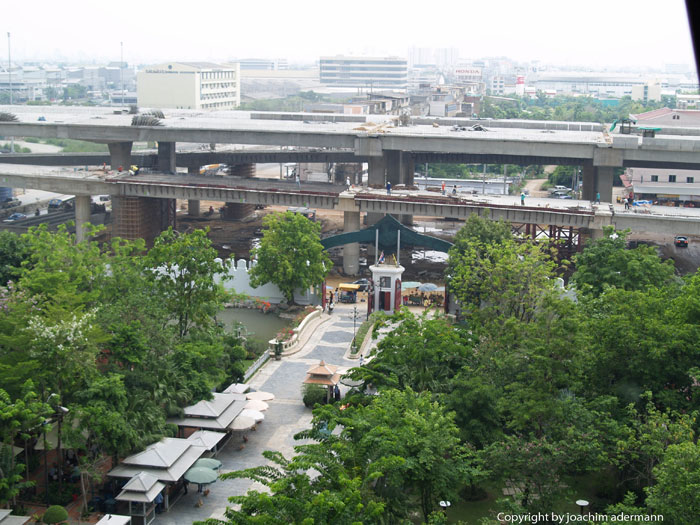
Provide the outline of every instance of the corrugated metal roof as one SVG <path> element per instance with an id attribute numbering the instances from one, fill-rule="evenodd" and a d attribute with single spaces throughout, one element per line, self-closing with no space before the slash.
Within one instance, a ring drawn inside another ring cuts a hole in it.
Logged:
<path id="1" fill-rule="evenodd" d="M 206 452 L 205 448 L 194 445 L 186 440 L 175 438 L 163 438 L 171 442 L 164 446 L 172 446 L 174 441 L 184 442 L 188 447 L 184 451 L 169 467 L 165 468 L 150 466 L 143 466 L 123 463 L 111 470 L 108 474 L 111 477 L 130 478 L 142 472 L 147 472 L 157 477 L 159 481 L 166 482 L 177 482 L 191 466 Z"/>
<path id="2" fill-rule="evenodd" d="M 212 450 L 226 435 L 225 433 L 203 430 L 198 430 L 188 437 L 187 440 L 198 446 L 204 446 L 208 450 Z"/>

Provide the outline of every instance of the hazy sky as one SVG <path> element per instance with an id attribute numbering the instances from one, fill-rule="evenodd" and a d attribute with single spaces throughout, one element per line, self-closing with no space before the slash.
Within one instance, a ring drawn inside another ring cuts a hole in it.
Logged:
<path id="1" fill-rule="evenodd" d="M 57 59 L 106 61 L 120 59 L 120 41 L 124 46 L 124 59 L 131 63 L 145 63 L 163 60 L 220 60 L 256 57 L 314 61 L 321 55 L 343 54 L 406 55 L 409 47 L 457 47 L 462 58 L 499 56 L 561 64 L 586 64 L 592 67 L 617 66 L 661 66 L 665 63 L 694 63 L 693 54 L 684 1 L 680 0 L 506 0 L 416 1 L 359 0 L 342 2 L 330 0 L 231 0 L 227 1 L 149 0 L 24 0 L 4 7 L 0 23 L 0 63 L 7 63 L 7 32 L 11 32 L 12 59 L 16 60 Z"/>

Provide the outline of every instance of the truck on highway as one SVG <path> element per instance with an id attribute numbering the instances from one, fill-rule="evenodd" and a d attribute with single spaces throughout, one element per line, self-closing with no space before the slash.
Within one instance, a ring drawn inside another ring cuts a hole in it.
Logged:
<path id="1" fill-rule="evenodd" d="M 74 209 L 75 201 L 75 195 L 61 195 L 50 200 L 48 204 L 48 212 L 50 213 L 62 211 L 68 211 Z"/>

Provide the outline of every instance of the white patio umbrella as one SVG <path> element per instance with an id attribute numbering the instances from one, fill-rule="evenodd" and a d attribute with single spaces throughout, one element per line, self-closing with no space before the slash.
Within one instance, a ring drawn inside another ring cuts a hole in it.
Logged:
<path id="1" fill-rule="evenodd" d="M 270 401 L 274 399 L 274 394 L 266 392 L 260 391 L 250 392 L 246 394 L 246 399 L 249 400 Z"/>
<path id="2" fill-rule="evenodd" d="M 254 419 L 256 423 L 259 423 L 263 421 L 265 417 L 261 412 L 255 410 L 249 409 L 243 409 L 240 414 L 240 416 L 250 417 L 250 418 Z"/>
<path id="3" fill-rule="evenodd" d="M 269 404 L 263 401 L 255 400 L 251 400 L 247 401 L 243 408 L 246 409 L 250 409 L 262 412 L 269 408 Z"/>
<path id="4" fill-rule="evenodd" d="M 243 431 L 252 429 L 257 423 L 253 417 L 238 415 L 229 426 L 230 429 L 236 431 Z"/>

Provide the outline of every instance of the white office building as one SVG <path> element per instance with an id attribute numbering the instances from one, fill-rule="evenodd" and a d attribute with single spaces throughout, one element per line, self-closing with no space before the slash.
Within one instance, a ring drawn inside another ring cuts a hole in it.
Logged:
<path id="1" fill-rule="evenodd" d="M 240 104 L 240 67 L 238 63 L 218 64 L 205 62 L 171 62 L 148 67 L 137 74 L 137 97 L 139 106 L 154 108 L 198 109 L 213 110 L 229 110 L 237 108 Z"/>
<path id="2" fill-rule="evenodd" d="M 371 91 L 375 89 L 383 89 L 406 90 L 408 85 L 408 68 L 406 59 L 397 57 L 370 57 L 337 56 L 333 57 L 320 57 L 320 83 L 329 86 L 363 88 Z"/>

